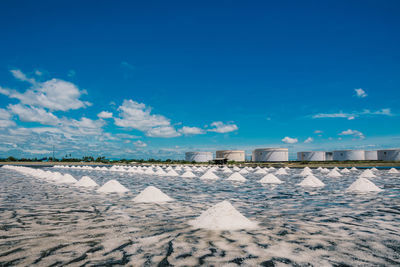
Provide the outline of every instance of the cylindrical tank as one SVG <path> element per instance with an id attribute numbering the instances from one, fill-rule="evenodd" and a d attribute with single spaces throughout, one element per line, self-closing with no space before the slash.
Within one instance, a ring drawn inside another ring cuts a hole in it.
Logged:
<path id="1" fill-rule="evenodd" d="M 286 148 L 261 148 L 259 149 L 255 149 L 252 154 L 252 161 L 257 162 L 271 162 L 288 161 L 288 149 Z"/>
<path id="2" fill-rule="evenodd" d="M 219 150 L 221 151 L 216 151 L 216 158 L 224 158 L 230 161 L 244 162 L 245 160 L 245 151 L 241 150 Z"/>
<path id="3" fill-rule="evenodd" d="M 333 152 L 326 152 L 325 155 L 325 160 L 328 161 L 333 161 Z"/>
<path id="4" fill-rule="evenodd" d="M 297 155 L 297 160 L 300 161 L 325 161 L 326 157 L 326 152 L 324 151 L 306 151 L 304 152 L 298 152 Z"/>
<path id="5" fill-rule="evenodd" d="M 365 160 L 378 160 L 378 156 L 377 151 L 365 151 Z"/>
<path id="6" fill-rule="evenodd" d="M 378 150 L 377 153 L 378 160 L 385 161 L 400 161 L 400 148 L 396 148 L 398 149 L 390 149 L 382 150 Z"/>
<path id="7" fill-rule="evenodd" d="M 360 160 L 365 160 L 365 151 L 363 150 L 339 150 L 337 151 L 333 151 L 333 160 L 336 161 L 341 161 Z"/>
<path id="8" fill-rule="evenodd" d="M 195 162 L 207 162 L 213 160 L 213 156 L 212 152 L 186 152 L 185 155 L 185 159 L 186 161 Z"/>

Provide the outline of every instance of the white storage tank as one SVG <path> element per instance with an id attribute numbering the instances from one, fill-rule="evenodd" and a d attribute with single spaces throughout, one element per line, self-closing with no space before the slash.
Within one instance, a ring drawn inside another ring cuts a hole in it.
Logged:
<path id="1" fill-rule="evenodd" d="M 365 160 L 378 160 L 378 156 L 377 151 L 365 151 Z"/>
<path id="2" fill-rule="evenodd" d="M 230 161 L 244 162 L 245 160 L 245 151 L 241 150 L 219 150 L 221 151 L 216 151 L 216 158 L 224 158 Z"/>
<path id="3" fill-rule="evenodd" d="M 261 148 L 259 149 L 255 149 L 252 154 L 252 161 L 257 162 L 273 162 L 288 161 L 288 149 L 286 148 Z"/>
<path id="4" fill-rule="evenodd" d="M 378 160 L 385 161 L 400 161 L 400 148 L 396 148 L 398 149 L 390 149 L 382 150 L 378 150 L 377 153 Z"/>
<path id="5" fill-rule="evenodd" d="M 363 150 L 340 150 L 336 151 L 333 151 L 333 160 L 336 161 L 352 161 L 365 160 L 365 151 Z"/>
<path id="6" fill-rule="evenodd" d="M 333 152 L 326 152 L 325 155 L 325 160 L 328 161 L 333 161 Z"/>
<path id="7" fill-rule="evenodd" d="M 297 160 L 300 161 L 325 161 L 326 157 L 326 152 L 324 151 L 306 151 L 304 152 L 298 152 L 297 155 Z"/>
<path id="8" fill-rule="evenodd" d="M 213 156 L 212 152 L 186 152 L 185 155 L 185 159 L 186 161 L 195 162 L 208 162 L 212 160 L 213 160 Z"/>

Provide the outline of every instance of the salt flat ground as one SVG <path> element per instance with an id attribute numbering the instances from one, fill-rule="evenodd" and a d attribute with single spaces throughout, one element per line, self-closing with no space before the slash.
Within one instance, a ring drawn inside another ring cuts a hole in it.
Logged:
<path id="1" fill-rule="evenodd" d="M 116 179 L 131 191 L 124 194 L 102 194 L 90 189 L 52 183 L 11 170 L 0 168 L 0 266 L 91 266 L 118 265 L 151 266 L 159 265 L 190 266 L 200 265 L 231 266 L 400 266 L 400 174 L 388 174 L 386 170 L 375 171 L 377 177 L 369 179 L 385 191 L 378 193 L 356 194 L 346 193 L 345 189 L 359 177 L 361 170 L 336 178 L 330 178 L 313 170 L 315 176 L 327 185 L 319 189 L 306 189 L 297 185 L 303 178 L 295 176 L 302 170 L 290 170 L 288 176 L 278 176 L 284 183 L 277 185 L 262 185 L 257 181 L 264 176 L 252 173 L 242 175 L 249 180 L 243 183 L 225 181 L 229 174 L 216 173 L 221 179 L 214 181 L 204 181 L 198 178 L 162 177 L 151 175 L 106 171 L 45 168 L 49 170 L 72 174 L 78 180 L 86 174 L 100 185 L 112 179 Z M 197 217 L 206 209 L 223 200 L 227 200 L 246 217 L 260 224 L 257 230 L 213 231 L 192 228 L 187 222 Z M 133 202 L 133 198 L 149 185 L 154 185 L 176 201 L 163 204 L 141 204 Z M 203 173 L 194 173 L 199 177 Z"/>

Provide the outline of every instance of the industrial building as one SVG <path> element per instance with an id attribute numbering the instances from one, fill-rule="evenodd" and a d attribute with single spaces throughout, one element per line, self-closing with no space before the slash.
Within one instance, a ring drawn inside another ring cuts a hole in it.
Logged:
<path id="1" fill-rule="evenodd" d="M 298 152 L 297 155 L 297 160 L 300 161 L 325 161 L 326 159 L 326 152 L 324 151 L 306 151 L 304 152 Z"/>
<path id="2" fill-rule="evenodd" d="M 378 160 L 378 156 L 377 151 L 365 151 L 365 160 Z"/>
<path id="3" fill-rule="evenodd" d="M 229 161 L 244 162 L 245 160 L 245 151 L 243 150 L 218 150 L 220 151 L 216 151 L 216 158 L 223 158 L 228 160 Z"/>
<path id="4" fill-rule="evenodd" d="M 385 161 L 400 161 L 400 148 L 396 148 L 398 149 L 392 149 L 378 150 L 377 152 L 377 156 L 378 160 Z"/>
<path id="5" fill-rule="evenodd" d="M 195 162 L 208 162 L 213 160 L 213 156 L 212 152 L 186 152 L 185 155 L 185 159 L 186 161 Z"/>
<path id="6" fill-rule="evenodd" d="M 252 161 L 255 162 L 273 162 L 288 161 L 288 149 L 286 148 L 261 148 L 259 149 L 255 149 L 252 153 Z"/>
<path id="7" fill-rule="evenodd" d="M 328 161 L 333 161 L 333 152 L 325 152 L 325 160 Z"/>
<path id="8" fill-rule="evenodd" d="M 333 160 L 336 161 L 356 161 L 365 160 L 365 151 L 363 150 L 336 150 L 338 151 L 333 151 Z"/>

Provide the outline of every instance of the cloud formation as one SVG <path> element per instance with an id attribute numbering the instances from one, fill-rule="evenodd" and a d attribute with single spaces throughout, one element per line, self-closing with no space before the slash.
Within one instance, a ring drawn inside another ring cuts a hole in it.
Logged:
<path id="1" fill-rule="evenodd" d="M 97 115 L 99 118 L 108 119 L 113 117 L 113 113 L 105 111 L 103 111 L 97 114 Z"/>
<path id="2" fill-rule="evenodd" d="M 315 140 L 311 137 L 309 137 L 303 142 L 307 144 L 310 143 L 311 143 Z"/>
<path id="3" fill-rule="evenodd" d="M 226 124 L 220 121 L 218 121 L 211 123 L 211 126 L 215 127 L 211 129 L 208 129 L 208 131 L 213 132 L 221 133 L 225 133 L 232 132 L 238 130 L 238 129 L 237 125 L 232 123 L 228 123 Z"/>
<path id="4" fill-rule="evenodd" d="M 296 138 L 292 138 L 287 136 L 285 137 L 281 140 L 281 141 L 288 144 L 294 144 L 298 142 L 298 139 Z"/>
<path id="5" fill-rule="evenodd" d="M 337 113 L 321 113 L 313 115 L 312 114 L 312 118 L 316 119 L 325 118 L 345 118 L 349 120 L 352 120 L 358 117 L 388 116 L 394 116 L 394 114 L 392 113 L 390 108 L 382 108 L 382 109 L 374 111 L 368 110 L 370 109 L 365 109 L 361 111 L 358 111 L 350 113 L 344 113 L 341 111 Z"/>
<path id="6" fill-rule="evenodd" d="M 193 127 L 183 126 L 182 128 L 178 130 L 178 131 L 184 135 L 192 135 L 205 134 L 206 132 L 205 130 L 198 127 Z"/>
<path id="7" fill-rule="evenodd" d="M 342 132 L 338 134 L 341 135 L 350 135 L 356 137 L 360 139 L 365 139 L 365 137 L 363 133 L 357 130 L 347 129 L 349 130 L 342 131 Z"/>
<path id="8" fill-rule="evenodd" d="M 360 98 L 364 98 L 368 96 L 367 95 L 365 91 L 361 88 L 357 89 L 354 89 L 356 93 L 356 96 Z"/>

